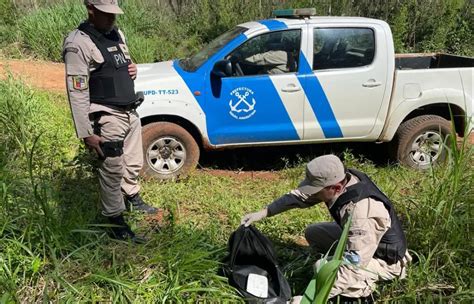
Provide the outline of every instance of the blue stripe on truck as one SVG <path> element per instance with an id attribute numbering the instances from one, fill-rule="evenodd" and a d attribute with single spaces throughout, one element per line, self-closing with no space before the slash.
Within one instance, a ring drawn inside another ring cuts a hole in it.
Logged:
<path id="1" fill-rule="evenodd" d="M 300 52 L 300 65 L 298 74 L 299 73 L 305 78 L 301 80 L 301 76 L 298 77 L 308 100 L 319 123 L 326 138 L 338 138 L 343 137 L 341 129 L 337 121 L 328 99 L 319 81 L 308 62 L 303 52 Z"/>
<path id="2" fill-rule="evenodd" d="M 262 21 L 258 21 L 258 22 L 267 27 L 270 31 L 277 30 L 286 29 L 288 28 L 286 24 L 283 22 L 276 20 L 260 20 Z"/>

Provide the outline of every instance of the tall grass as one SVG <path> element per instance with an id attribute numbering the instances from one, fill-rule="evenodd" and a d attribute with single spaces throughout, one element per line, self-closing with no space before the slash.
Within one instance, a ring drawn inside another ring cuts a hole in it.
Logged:
<path id="1" fill-rule="evenodd" d="M 474 152 L 467 137 L 459 144 L 453 134 L 447 146 L 450 155 L 448 164 L 438 170 L 432 170 L 429 176 L 423 179 L 412 179 L 421 191 L 405 190 L 401 199 L 405 220 L 408 224 L 408 243 L 418 261 L 413 267 L 405 285 L 411 287 L 402 289 L 394 299 L 415 299 L 419 301 L 438 298 L 472 300 L 474 296 L 472 285 L 473 270 L 472 253 L 474 249 L 473 243 L 469 241 L 472 234 L 472 208 L 474 201 L 474 174 L 472 169 L 474 161 Z"/>
<path id="2" fill-rule="evenodd" d="M 29 15 L 25 16 L 19 20 L 18 25 L 24 47 L 35 56 L 42 59 L 50 59 L 56 61 L 61 61 L 62 55 L 62 43 L 68 32 L 77 27 L 80 21 L 86 19 L 84 5 L 77 1 L 73 1 L 66 4 L 59 4 L 52 7 L 42 8 Z"/>
<path id="3" fill-rule="evenodd" d="M 91 158 L 79 145 L 74 133 L 65 97 L 35 91 L 10 77 L 0 81 L 0 254 L 0 298 L 2 302 L 134 302 L 138 303 L 175 302 L 233 302 L 239 300 L 225 279 L 216 275 L 220 260 L 225 256 L 227 238 L 238 225 L 243 214 L 259 209 L 297 185 L 304 173 L 304 162 L 316 155 L 307 155 L 297 164 L 276 172 L 273 179 L 233 178 L 197 173 L 177 183 L 142 182 L 142 193 L 146 201 L 169 210 L 168 225 L 159 231 L 153 222 L 133 214 L 129 219 L 134 229 L 150 238 L 149 244 L 137 246 L 109 240 L 101 228 L 102 221 L 98 216 L 97 180 L 90 166 Z M 450 162 L 445 166 L 424 174 L 399 167 L 378 167 L 369 161 L 349 152 L 341 154 L 347 165 L 367 172 L 392 200 L 399 214 L 408 238 L 408 247 L 417 260 L 410 268 L 407 279 L 381 285 L 378 291 L 379 298 L 386 302 L 468 301 L 474 297 L 471 287 L 473 246 L 469 239 L 472 232 L 473 174 L 473 148 L 465 142 L 462 148 L 452 142 L 450 148 Z M 297 244 L 309 223 L 331 219 L 323 205 L 309 209 L 293 210 L 258 223 L 259 228 L 275 242 L 282 267 L 295 295 L 302 294 L 312 276 L 312 266 L 315 261 L 308 249 Z"/>
<path id="4" fill-rule="evenodd" d="M 128 38 L 133 59 L 139 63 L 167 60 L 189 56 L 220 34 L 240 23 L 271 17 L 271 11 L 276 8 L 315 7 L 318 15 L 349 16 L 361 16 L 381 19 L 387 21 L 393 30 L 396 52 L 430 52 L 439 51 L 474 56 L 473 34 L 474 30 L 472 5 L 470 0 L 425 1 L 393 0 L 375 2 L 370 0 L 352 1 L 341 0 L 331 1 L 297 0 L 280 1 L 266 0 L 253 1 L 241 0 L 194 0 L 186 1 L 164 0 L 160 1 L 142 0 L 129 0 L 121 2 L 126 14 L 118 17 L 118 23 Z M 17 55 L 13 51 L 21 50 L 27 55 L 48 60 L 61 61 L 61 46 L 65 35 L 76 27 L 80 21 L 87 18 L 87 12 L 81 1 L 59 0 L 32 1 L 27 0 L 0 0 L 0 27 L 1 31 L 0 44 L 7 55 Z"/>
<path id="5" fill-rule="evenodd" d="M 14 35 L 17 31 L 16 27 L 17 11 L 14 5 L 11 1 L 7 0 L 0 0 L 0 48 L 3 48 L 10 44 L 15 42 Z"/>
<path id="6" fill-rule="evenodd" d="M 173 221 L 167 228 L 157 233 L 154 224 L 139 227 L 142 233 L 148 233 L 152 239 L 146 246 L 133 247 L 128 244 L 110 241 L 100 227 L 102 222 L 97 219 L 97 197 L 96 180 L 88 171 L 88 164 L 82 161 L 88 158 L 77 148 L 67 108 L 50 100 L 53 96 L 31 90 L 20 82 L 10 77 L 0 81 L 0 121 L 2 125 L 0 136 L 1 157 L 0 184 L 0 285 L 1 302 L 27 303 L 43 301 L 64 302 L 156 302 L 156 298 L 164 302 L 191 301 L 211 301 L 216 298 L 226 300 L 237 300 L 233 290 L 224 280 L 216 275 L 221 257 L 225 255 L 224 248 L 212 242 L 207 230 L 175 225 Z M 142 218 L 134 217 L 130 222 L 137 223 Z"/>

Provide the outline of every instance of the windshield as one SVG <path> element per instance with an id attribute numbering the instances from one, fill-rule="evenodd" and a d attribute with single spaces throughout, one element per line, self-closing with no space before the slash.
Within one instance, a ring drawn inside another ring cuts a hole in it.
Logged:
<path id="1" fill-rule="evenodd" d="M 196 70 L 206 61 L 224 46 L 235 38 L 242 33 L 248 29 L 240 26 L 226 32 L 215 39 L 208 44 L 200 51 L 192 57 L 179 61 L 180 67 L 187 71 L 192 72 Z"/>

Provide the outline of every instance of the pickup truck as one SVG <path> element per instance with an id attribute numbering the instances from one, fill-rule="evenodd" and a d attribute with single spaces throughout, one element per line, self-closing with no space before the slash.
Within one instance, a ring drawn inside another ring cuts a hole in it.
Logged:
<path id="1" fill-rule="evenodd" d="M 136 90 L 144 92 L 145 98 L 138 110 L 143 126 L 144 174 L 162 179 L 174 178 L 187 173 L 196 166 L 202 149 L 206 150 L 264 145 L 281 145 L 335 142 L 390 142 L 391 152 L 400 163 L 414 168 L 425 169 L 445 159 L 447 154 L 443 144 L 453 129 L 460 136 L 468 135 L 472 128 L 474 58 L 440 54 L 411 54 L 395 55 L 391 30 L 387 23 L 380 20 L 357 17 L 318 17 L 301 9 L 270 19 L 243 23 L 219 36 L 191 58 L 138 65 L 138 77 L 135 82 Z"/>

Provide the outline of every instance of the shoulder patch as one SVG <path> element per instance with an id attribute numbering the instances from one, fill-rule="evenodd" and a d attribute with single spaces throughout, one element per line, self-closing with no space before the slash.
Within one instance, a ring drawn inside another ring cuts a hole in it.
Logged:
<path id="1" fill-rule="evenodd" d="M 79 49 L 75 47 L 66 47 L 64 51 L 64 53 L 71 52 L 78 53 L 79 51 Z"/>
<path id="2" fill-rule="evenodd" d="M 88 77 L 83 75 L 75 75 L 77 76 L 72 76 L 72 88 L 75 90 L 84 90 L 88 89 Z"/>

